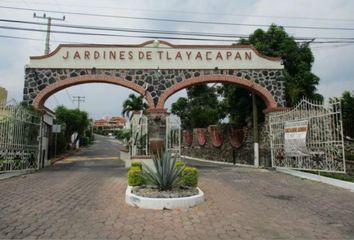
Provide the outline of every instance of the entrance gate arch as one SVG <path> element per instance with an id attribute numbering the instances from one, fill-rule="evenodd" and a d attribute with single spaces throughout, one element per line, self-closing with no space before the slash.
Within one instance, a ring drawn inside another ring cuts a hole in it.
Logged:
<path id="1" fill-rule="evenodd" d="M 43 108 L 45 101 L 56 92 L 70 86 L 86 83 L 101 82 L 119 85 L 131 89 L 143 96 L 149 105 L 147 122 L 150 146 L 160 146 L 166 142 L 166 119 L 167 115 L 164 105 L 167 99 L 178 90 L 198 84 L 212 82 L 221 82 L 232 83 L 248 89 L 254 92 L 262 98 L 266 104 L 268 112 L 274 111 L 285 106 L 285 90 L 283 75 L 283 67 L 281 59 L 262 55 L 252 45 L 174 45 L 164 41 L 153 40 L 137 45 L 68 44 L 59 45 L 54 51 L 47 55 L 30 57 L 30 64 L 25 67 L 25 81 L 23 95 L 23 101 L 28 104 L 32 104 L 37 110 Z"/>
<path id="2" fill-rule="evenodd" d="M 283 66 L 280 58 L 264 56 L 256 51 L 252 45 L 174 45 L 164 41 L 149 41 L 139 45 L 64 44 L 58 46 L 54 51 L 47 55 L 30 57 L 30 64 L 26 66 L 23 98 L 24 102 L 31 104 L 36 108 L 42 107 L 46 99 L 57 91 L 78 84 L 92 82 L 103 82 L 115 84 L 129 88 L 144 96 L 149 105 L 150 109 L 161 109 L 169 96 L 178 90 L 195 84 L 218 81 L 234 83 L 255 92 L 263 98 L 268 108 L 272 109 L 285 106 L 283 71 Z"/>

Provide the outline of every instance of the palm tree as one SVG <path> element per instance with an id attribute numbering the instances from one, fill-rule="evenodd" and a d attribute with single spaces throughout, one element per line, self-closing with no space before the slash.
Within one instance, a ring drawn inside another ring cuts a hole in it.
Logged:
<path id="1" fill-rule="evenodd" d="M 123 106 L 122 115 L 125 117 L 129 117 L 130 120 L 132 116 L 131 112 L 138 111 L 144 110 L 148 108 L 148 104 L 143 101 L 143 96 L 141 96 L 137 97 L 136 95 L 132 94 L 130 94 L 128 98 L 123 102 Z"/>

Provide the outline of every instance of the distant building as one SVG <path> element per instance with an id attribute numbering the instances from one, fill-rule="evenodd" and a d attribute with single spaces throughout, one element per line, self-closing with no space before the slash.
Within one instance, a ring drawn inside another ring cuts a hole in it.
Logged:
<path id="1" fill-rule="evenodd" d="M 93 126 L 94 130 L 99 131 L 112 132 L 124 128 L 126 121 L 124 118 L 120 117 L 112 117 L 109 119 L 110 118 L 95 120 Z"/>
<path id="2" fill-rule="evenodd" d="M 0 105 L 5 105 L 7 101 L 7 94 L 8 94 L 6 89 L 2 87 L 0 87 Z"/>

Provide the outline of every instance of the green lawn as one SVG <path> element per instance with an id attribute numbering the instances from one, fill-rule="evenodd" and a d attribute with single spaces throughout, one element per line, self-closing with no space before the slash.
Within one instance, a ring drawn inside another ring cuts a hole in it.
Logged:
<path id="1" fill-rule="evenodd" d="M 332 178 L 336 179 L 350 182 L 354 182 L 354 175 L 350 175 L 341 173 L 330 173 L 326 172 L 310 171 L 302 171 L 305 172 L 318 175 Z"/>

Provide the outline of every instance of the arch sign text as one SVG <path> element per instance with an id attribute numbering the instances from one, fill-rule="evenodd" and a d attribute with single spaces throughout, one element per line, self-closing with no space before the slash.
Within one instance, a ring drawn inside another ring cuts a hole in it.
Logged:
<path id="1" fill-rule="evenodd" d="M 256 51 L 252 46 L 246 45 L 233 45 L 229 46 L 223 45 L 172 45 L 166 42 L 153 41 L 145 45 L 91 45 L 87 44 L 83 45 L 61 45 L 54 51 L 50 54 L 45 56 L 31 57 L 30 63 L 30 67 L 37 68 L 74 68 L 121 69 L 220 69 L 282 69 L 281 61 L 277 58 L 263 56 Z"/>

